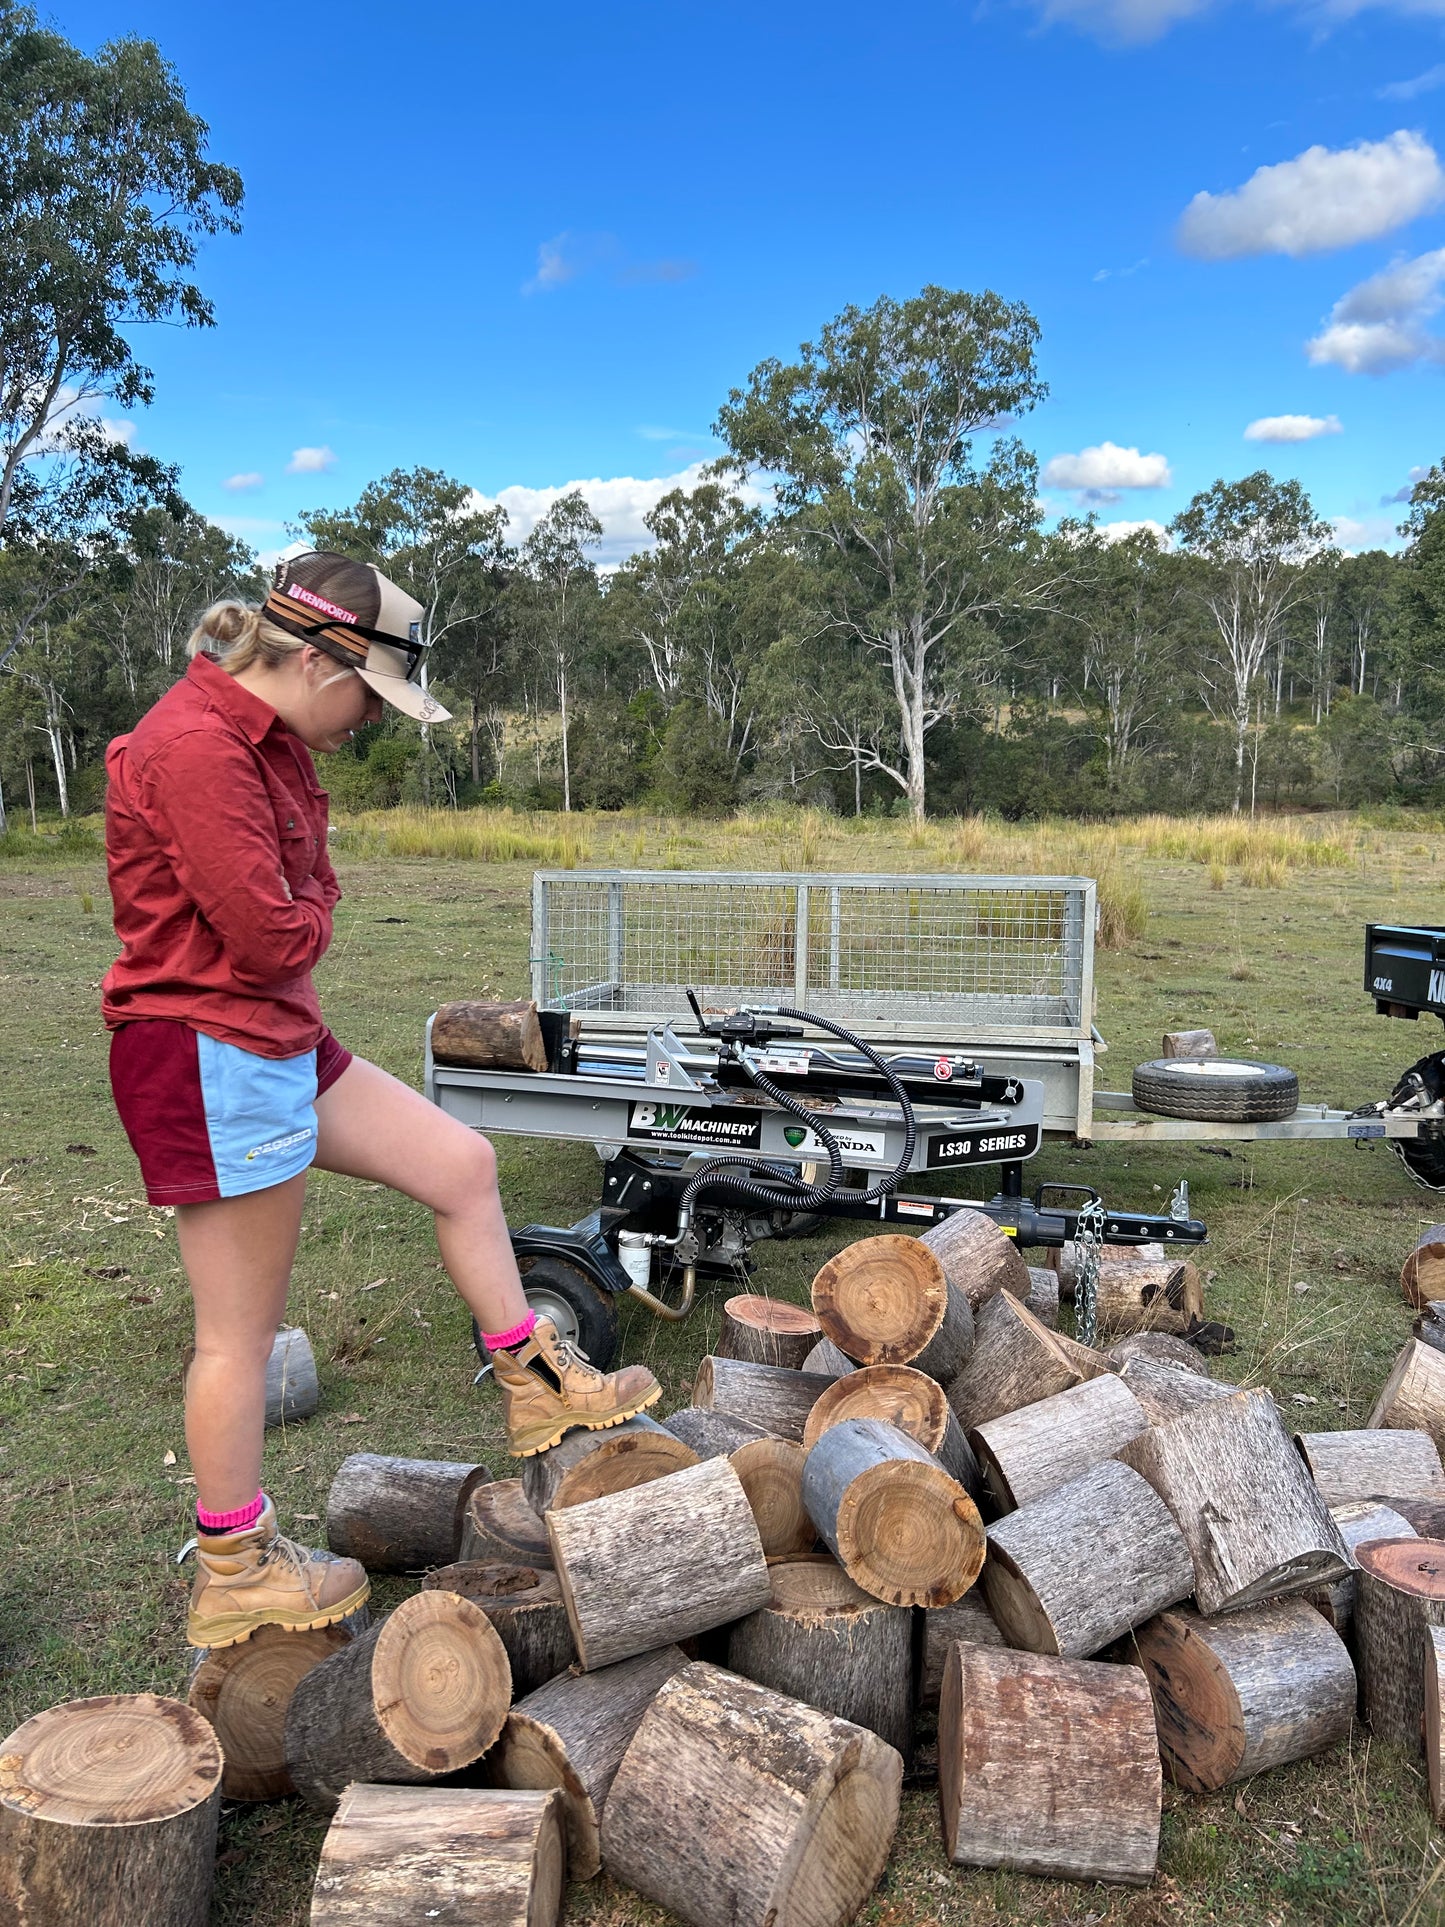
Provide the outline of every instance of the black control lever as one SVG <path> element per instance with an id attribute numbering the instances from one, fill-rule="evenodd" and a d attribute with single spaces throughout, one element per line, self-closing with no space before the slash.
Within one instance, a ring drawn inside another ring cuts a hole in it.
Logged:
<path id="1" fill-rule="evenodd" d="M 690 988 L 685 993 L 698 1024 L 699 1035 L 714 1037 L 731 1044 L 764 1044 L 774 1038 L 799 1038 L 805 1034 L 803 1027 L 779 1023 L 746 1008 L 733 1011 L 713 1020 L 705 1018 L 694 992 Z"/>

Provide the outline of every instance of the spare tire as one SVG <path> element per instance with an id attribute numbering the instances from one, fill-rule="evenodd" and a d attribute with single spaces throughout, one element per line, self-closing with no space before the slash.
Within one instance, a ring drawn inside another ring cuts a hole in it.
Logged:
<path id="1" fill-rule="evenodd" d="M 1286 1067 L 1255 1061 L 1217 1057 L 1194 1059 L 1160 1059 L 1138 1066 L 1133 1073 L 1132 1093 L 1135 1106 L 1140 1110 L 1194 1121 L 1243 1123 L 1274 1121 L 1290 1117 L 1299 1106 L 1298 1076 Z"/>

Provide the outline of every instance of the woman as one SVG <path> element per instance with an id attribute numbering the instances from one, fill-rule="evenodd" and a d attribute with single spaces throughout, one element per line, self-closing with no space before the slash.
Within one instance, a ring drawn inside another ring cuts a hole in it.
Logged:
<path id="1" fill-rule="evenodd" d="M 198 1495 L 198 1565 L 187 1636 L 197 1646 L 233 1645 L 267 1622 L 297 1630 L 330 1624 L 355 1610 L 369 1590 L 362 1567 L 279 1537 L 274 1508 L 260 1489 L 267 1359 L 285 1308 L 309 1165 L 389 1185 L 432 1208 L 445 1267 L 482 1329 L 503 1393 L 509 1448 L 521 1457 L 547 1449 L 572 1428 L 612 1426 L 656 1401 L 661 1388 L 642 1366 L 603 1376 L 528 1310 L 507 1232 L 490 1144 L 336 1041 L 322 1019 L 310 972 L 327 950 L 339 888 L 327 851 L 327 806 L 309 752 L 335 752 L 388 703 L 420 721 L 448 721 L 448 713 L 410 679 L 420 665 L 422 607 L 372 567 L 338 555 L 311 552 L 282 563 L 264 605 L 216 604 L 193 635 L 188 672 L 108 754 L 107 855 L 120 955 L 102 984 L 113 1092 L 153 1204 L 175 1206 L 179 1246 L 195 1304 L 195 1353 L 186 1384 L 186 1437 Z"/>

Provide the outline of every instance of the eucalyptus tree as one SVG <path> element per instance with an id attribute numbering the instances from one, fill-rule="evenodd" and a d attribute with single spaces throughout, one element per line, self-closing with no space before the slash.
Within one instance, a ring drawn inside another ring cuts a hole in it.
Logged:
<path id="1" fill-rule="evenodd" d="M 1181 633 L 1181 575 L 1162 540 L 1146 527 L 1113 542 L 1093 526 L 1063 530 L 1057 539 L 1071 549 L 1076 574 L 1062 608 L 1066 634 L 1071 630 L 1078 639 L 1070 677 L 1077 700 L 1096 720 L 1104 753 L 1106 785 L 1116 797 L 1128 791 L 1135 768 L 1163 717 L 1178 706 Z"/>
<path id="2" fill-rule="evenodd" d="M 587 552 L 601 543 L 603 528 L 578 489 L 558 499 L 535 526 L 521 547 L 512 592 L 519 629 L 533 650 L 536 667 L 548 673 L 559 707 L 563 809 L 571 811 L 570 727 L 576 674 L 598 607 L 597 571 Z"/>

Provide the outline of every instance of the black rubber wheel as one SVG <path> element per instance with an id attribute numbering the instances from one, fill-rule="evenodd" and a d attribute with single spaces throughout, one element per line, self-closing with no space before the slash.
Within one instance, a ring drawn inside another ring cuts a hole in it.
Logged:
<path id="1" fill-rule="evenodd" d="M 563 1339 L 573 1344 L 600 1370 L 609 1370 L 616 1349 L 618 1332 L 617 1296 L 596 1284 L 583 1270 L 559 1258 L 545 1255 L 519 1259 L 523 1289 L 532 1310 L 551 1319 Z M 482 1341 L 480 1330 L 474 1319 L 473 1328 L 474 1344 L 483 1363 L 490 1357 Z"/>
<path id="2" fill-rule="evenodd" d="M 1205 1058 L 1156 1060 L 1138 1066 L 1133 1073 L 1132 1092 L 1135 1107 L 1152 1113 L 1196 1121 L 1241 1123 L 1275 1121 L 1294 1115 L 1300 1099 L 1297 1075 L 1286 1067 L 1248 1060 Z"/>
<path id="3" fill-rule="evenodd" d="M 1445 1190 L 1445 1136 L 1431 1136 L 1412 1139 L 1396 1139 L 1392 1141 L 1396 1153 L 1409 1172 L 1421 1185 L 1434 1190 Z"/>

